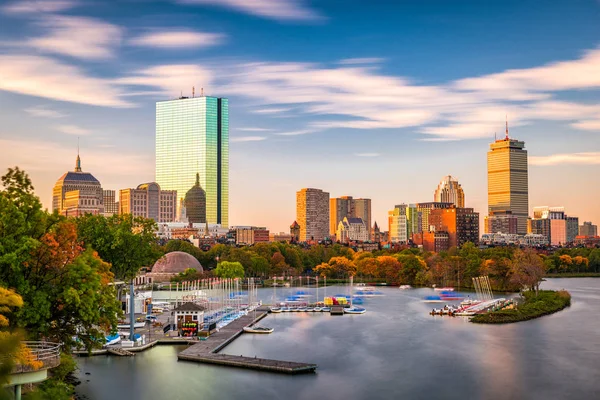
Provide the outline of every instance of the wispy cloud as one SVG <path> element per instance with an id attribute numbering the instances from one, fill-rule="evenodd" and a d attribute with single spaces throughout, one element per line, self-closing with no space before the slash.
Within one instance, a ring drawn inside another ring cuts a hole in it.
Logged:
<path id="1" fill-rule="evenodd" d="M 133 45 L 146 47 L 171 49 L 182 48 L 198 48 L 215 46 L 225 41 L 225 35 L 216 33 L 210 33 L 187 30 L 178 30 L 180 31 L 152 32 L 131 39 L 129 43 Z"/>
<path id="2" fill-rule="evenodd" d="M 29 39 L 23 44 L 43 52 L 60 54 L 78 58 L 95 60 L 111 58 L 115 56 L 115 48 L 120 45 L 123 32 L 121 27 L 96 19 L 90 18 L 52 15 L 44 18 L 39 24 L 47 33 L 40 37 Z"/>
<path id="3" fill-rule="evenodd" d="M 378 153 L 355 153 L 354 155 L 358 157 L 378 157 L 382 154 Z"/>
<path id="4" fill-rule="evenodd" d="M 91 130 L 74 125 L 59 125 L 55 127 L 57 131 L 68 135 L 81 136 L 85 136 L 89 135 L 93 133 Z"/>
<path id="5" fill-rule="evenodd" d="M 595 119 L 597 120 L 586 120 L 578 122 L 572 124 L 572 126 L 578 129 L 584 130 L 599 131 L 600 133 L 600 119 Z"/>
<path id="6" fill-rule="evenodd" d="M 26 112 L 30 115 L 35 117 L 50 118 L 54 119 L 66 117 L 68 115 L 63 113 L 44 106 L 38 106 L 34 107 L 31 107 L 24 110 Z"/>
<path id="7" fill-rule="evenodd" d="M 23 0 L 21 1 L 14 1 L 0 8 L 1 11 L 8 14 L 23 14 L 46 13 L 53 13 L 67 10 L 75 7 L 78 3 L 77 1 L 61 0 Z"/>
<path id="8" fill-rule="evenodd" d="M 253 112 L 257 114 L 278 114 L 287 112 L 291 110 L 292 110 L 292 108 L 286 107 L 279 107 L 277 108 L 265 108 L 254 110 Z"/>
<path id="9" fill-rule="evenodd" d="M 312 129 L 306 129 L 304 130 L 287 131 L 279 132 L 275 133 L 275 135 L 286 136 L 295 136 L 309 134 L 317 132 L 316 130 Z"/>
<path id="10" fill-rule="evenodd" d="M 244 127 L 240 128 L 238 128 L 236 129 L 240 131 L 255 132 L 269 132 L 274 130 L 272 129 L 266 128 L 248 127 Z"/>
<path id="11" fill-rule="evenodd" d="M 262 136 L 245 136 L 243 137 L 231 137 L 230 140 L 232 142 L 248 142 L 263 141 L 267 139 L 266 137 Z"/>
<path id="12" fill-rule="evenodd" d="M 533 165 L 544 166 L 548 166 L 564 164 L 587 165 L 596 165 L 600 164 L 600 152 L 583 152 L 579 153 L 567 153 L 544 156 L 529 156 L 529 163 Z"/>
<path id="13" fill-rule="evenodd" d="M 386 60 L 383 58 L 369 57 L 367 58 L 353 58 L 343 59 L 338 62 L 341 65 L 351 65 L 372 64 L 377 64 L 382 62 Z"/>
<path id="14" fill-rule="evenodd" d="M 181 64 L 179 65 L 170 65 L 150 67 L 137 72 L 132 76 L 120 78 L 116 80 L 117 83 L 125 85 L 137 85 L 160 88 L 164 96 L 176 97 L 185 89 L 191 91 L 192 86 L 199 87 L 205 87 L 210 85 L 213 80 L 213 73 L 208 69 L 192 64 Z"/>
<path id="15" fill-rule="evenodd" d="M 38 56 L 14 55 L 0 55 L 0 89 L 12 92 L 51 99 L 92 105 L 116 107 L 128 107 L 132 105 L 121 98 L 123 91 L 108 80 L 89 76 L 82 70 L 72 65 L 64 64 L 51 58 Z"/>
<path id="16" fill-rule="evenodd" d="M 304 0 L 176 0 L 178 3 L 192 5 L 209 5 L 225 7 L 241 12 L 281 21 L 314 21 L 324 19 L 317 12 L 306 6 Z"/>

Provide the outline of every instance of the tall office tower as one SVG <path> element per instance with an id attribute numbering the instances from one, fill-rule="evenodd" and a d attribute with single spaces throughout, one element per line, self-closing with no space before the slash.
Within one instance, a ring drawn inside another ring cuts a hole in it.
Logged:
<path id="1" fill-rule="evenodd" d="M 438 209 L 432 210 L 429 216 L 429 222 L 434 228 L 435 232 L 448 232 L 448 247 L 460 247 L 467 242 L 471 242 L 478 246 L 479 240 L 479 213 L 474 212 L 473 208 L 457 208 L 453 206 L 451 208 L 445 209 Z"/>
<path id="2" fill-rule="evenodd" d="M 120 214 L 131 214 L 136 217 L 141 217 L 153 219 L 156 223 L 161 223 L 174 222 L 176 215 L 177 195 L 177 191 L 164 190 L 155 182 L 138 185 L 137 189 L 124 189 L 120 190 L 119 199 Z"/>
<path id="3" fill-rule="evenodd" d="M 300 226 L 300 234 L 299 241 L 302 242 L 313 240 L 318 241 L 329 237 L 329 227 L 330 229 L 329 219 L 330 215 L 329 210 L 329 193 L 323 191 L 319 189 L 309 188 L 304 188 L 296 193 L 296 220 Z"/>
<path id="4" fill-rule="evenodd" d="M 209 224 L 218 224 L 228 227 L 229 183 L 229 136 L 228 99 L 204 96 L 190 98 L 184 97 L 174 100 L 156 102 L 156 181 L 163 190 L 177 190 L 177 199 L 178 215 L 186 215 L 183 211 L 185 194 L 195 183 L 195 174 L 199 173 L 201 186 L 206 192 L 206 219 Z"/>
<path id="5" fill-rule="evenodd" d="M 419 211 L 416 204 L 410 204 L 406 207 L 407 223 L 408 239 L 412 239 L 412 235 L 422 232 L 422 215 Z"/>
<path id="6" fill-rule="evenodd" d="M 388 212 L 388 227 L 389 241 L 393 243 L 408 243 L 408 233 L 407 204 L 399 204 L 401 205 L 396 205 L 394 209 Z"/>
<path id="7" fill-rule="evenodd" d="M 507 122 L 505 138 L 490 144 L 490 149 L 487 155 L 488 173 L 488 213 L 508 212 L 517 218 L 517 234 L 524 235 L 527 231 L 528 207 L 528 173 L 527 152 L 524 148 L 525 142 L 509 138 Z"/>
<path id="8" fill-rule="evenodd" d="M 100 215 L 104 213 L 104 194 L 100 182 L 90 173 L 82 171 L 81 164 L 81 160 L 78 153 L 74 171 L 67 172 L 58 179 L 53 189 L 53 196 L 52 209 L 62 215 L 75 217 L 86 214 Z"/>
<path id="9" fill-rule="evenodd" d="M 116 194 L 115 190 L 103 190 L 104 206 L 104 216 L 108 217 L 119 213 L 119 209 L 118 207 L 119 203 L 116 199 Z"/>
<path id="10" fill-rule="evenodd" d="M 586 222 L 588 221 L 582 223 L 584 224 L 579 226 L 579 235 L 582 236 L 593 236 L 591 237 L 597 236 L 597 225 L 593 225 L 592 222 Z"/>
<path id="11" fill-rule="evenodd" d="M 362 219 L 368 228 L 367 232 L 367 236 L 368 236 L 367 240 L 372 240 L 371 231 L 371 220 L 372 222 L 371 213 L 371 199 L 360 198 L 356 199 L 353 199 L 354 207 L 354 213 L 350 218 L 358 218 Z"/>
<path id="12" fill-rule="evenodd" d="M 456 179 L 449 175 L 443 178 L 434 193 L 434 202 L 453 203 L 456 207 L 460 208 L 464 208 L 465 205 L 464 192 L 461 186 Z"/>
<path id="13" fill-rule="evenodd" d="M 439 209 L 445 209 L 449 208 L 453 205 L 452 203 L 430 202 L 423 203 L 417 203 L 416 207 L 420 215 L 421 221 L 421 232 L 429 232 L 430 230 L 429 216 L 432 210 Z"/>
<path id="14" fill-rule="evenodd" d="M 346 217 L 352 217 L 354 213 L 354 204 L 352 196 L 344 196 L 337 198 L 330 198 L 330 205 L 329 232 L 332 237 L 336 234 L 338 227 L 339 223 Z"/>
<path id="15" fill-rule="evenodd" d="M 572 243 L 574 242 L 579 230 L 579 221 L 578 217 L 566 216 L 566 235 L 567 243 Z"/>

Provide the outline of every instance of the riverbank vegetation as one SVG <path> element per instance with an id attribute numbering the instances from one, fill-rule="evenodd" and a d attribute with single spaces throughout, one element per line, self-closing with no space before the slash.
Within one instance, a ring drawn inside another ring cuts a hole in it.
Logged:
<path id="1" fill-rule="evenodd" d="M 557 312 L 569 306 L 571 302 L 571 296 L 566 290 L 554 291 L 544 290 L 537 292 L 529 290 L 523 293 L 522 301 L 519 302 L 516 308 L 508 310 L 503 310 L 475 315 L 470 321 L 476 323 L 496 324 L 511 323 L 529 320 Z"/>

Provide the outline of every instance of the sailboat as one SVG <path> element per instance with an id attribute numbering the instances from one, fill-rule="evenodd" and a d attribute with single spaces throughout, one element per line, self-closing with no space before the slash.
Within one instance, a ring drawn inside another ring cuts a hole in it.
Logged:
<path id="1" fill-rule="evenodd" d="M 273 295 L 273 302 L 275 305 L 277 300 L 276 295 L 277 279 L 276 275 L 274 278 L 274 282 L 273 286 L 274 290 Z M 271 307 L 270 309 L 271 313 L 281 313 L 282 311 L 283 310 L 279 307 Z"/>
<path id="2" fill-rule="evenodd" d="M 319 306 L 319 292 L 318 281 L 319 279 L 317 274 L 316 279 L 316 304 L 314 308 L 313 309 L 314 312 L 320 312 L 322 311 L 322 307 Z"/>
<path id="3" fill-rule="evenodd" d="M 268 327 L 263 327 L 255 323 L 250 326 L 243 327 L 243 331 L 247 333 L 268 334 L 272 333 L 275 329 Z M 249 303 L 250 305 L 251 293 L 254 295 L 255 289 L 253 280 L 249 277 Z M 256 321 L 256 308 L 258 307 L 258 303 L 255 303 L 253 310 L 253 320 Z"/>
<path id="4" fill-rule="evenodd" d="M 351 294 L 350 299 L 350 308 L 344 308 L 344 313 L 351 314 L 363 314 L 367 311 L 366 310 L 365 308 L 359 307 L 353 305 L 353 297 Z M 353 286 L 353 276 L 350 276 L 350 288 L 354 287 Z"/>

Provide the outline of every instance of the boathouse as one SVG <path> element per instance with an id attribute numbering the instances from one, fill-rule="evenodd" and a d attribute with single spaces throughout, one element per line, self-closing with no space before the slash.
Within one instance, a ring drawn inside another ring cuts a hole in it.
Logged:
<path id="1" fill-rule="evenodd" d="M 202 306 L 192 302 L 186 302 L 173 309 L 172 313 L 174 324 L 174 330 L 178 330 L 181 336 L 197 336 L 199 330 L 203 329 L 204 315 L 205 308 Z"/>

